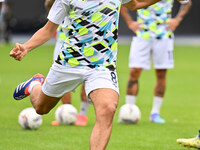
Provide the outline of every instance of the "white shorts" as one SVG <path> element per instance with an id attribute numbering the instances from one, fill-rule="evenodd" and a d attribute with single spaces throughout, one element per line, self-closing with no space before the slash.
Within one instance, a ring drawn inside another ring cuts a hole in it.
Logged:
<path id="1" fill-rule="evenodd" d="M 71 68 L 54 63 L 50 69 L 49 73 L 48 74 L 42 87 L 42 91 L 47 95 L 52 97 L 56 97 L 61 98 L 64 94 L 75 90 L 77 86 L 78 86 L 84 82 L 85 84 L 85 89 L 87 96 L 88 96 L 90 92 L 96 89 L 105 88 L 114 89 L 118 94 L 119 92 L 117 76 L 116 72 L 112 71 L 102 71 L 91 69 L 87 69 Z"/>
<path id="2" fill-rule="evenodd" d="M 174 47 L 173 41 L 174 43 L 173 39 L 162 39 L 164 40 L 155 39 L 145 40 L 137 37 L 133 37 L 132 41 L 131 46 L 129 57 L 129 67 L 132 68 L 141 68 L 145 70 L 150 70 L 151 66 L 151 62 L 153 59 L 154 68 L 157 69 L 167 69 L 172 68 L 174 67 L 173 50 L 173 45 Z"/>

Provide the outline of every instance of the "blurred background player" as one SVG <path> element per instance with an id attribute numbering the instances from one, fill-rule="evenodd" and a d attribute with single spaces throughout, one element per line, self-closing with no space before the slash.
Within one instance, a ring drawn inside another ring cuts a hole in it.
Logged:
<path id="1" fill-rule="evenodd" d="M 2 11 L 2 5 L 3 5 L 4 0 L 0 0 L 0 25 L 1 25 L 1 22 L 2 22 L 1 11 Z M 0 32 L 0 36 L 1 36 L 1 32 Z M 1 31 L 1 28 L 0 28 L 0 31 Z M 0 27 L 2 27 L 0 26 Z"/>
<path id="2" fill-rule="evenodd" d="M 185 138 L 177 139 L 177 143 L 183 146 L 190 148 L 195 148 L 200 149 L 200 129 L 199 131 L 199 135 L 197 135 L 197 136 L 193 138 L 189 138 L 187 139 Z"/>
<path id="3" fill-rule="evenodd" d="M 4 1 L 5 0 L 0 0 L 0 15 L 1 13 L 2 5 Z"/>
<path id="4" fill-rule="evenodd" d="M 87 115 L 88 107 L 89 105 L 87 101 L 87 97 L 84 88 L 84 83 L 81 88 L 81 100 L 80 111 L 77 117 L 77 119 L 75 123 L 75 125 L 80 126 L 86 126 L 87 124 L 87 119 L 88 119 L 86 115 Z M 56 33 L 56 44 L 54 50 L 54 54 L 53 59 L 55 62 L 57 58 L 64 41 L 66 39 L 66 35 L 65 34 L 62 30 L 62 28 L 63 27 L 59 26 Z M 61 99 L 63 104 L 71 104 L 71 94 L 70 92 L 66 94 Z M 45 7 L 47 11 L 48 13 L 55 0 L 45 0 Z M 53 120 L 51 124 L 55 126 L 59 125 L 58 121 L 55 120 L 54 122 Z"/>
<path id="5" fill-rule="evenodd" d="M 11 25 L 12 9 L 12 5 L 10 0 L 4 0 L 4 2 L 2 6 L 1 19 L 1 23 L 0 21 L 1 26 L 1 30 L 4 42 L 9 43 L 10 43 L 12 31 L 11 30 Z"/>
<path id="6" fill-rule="evenodd" d="M 165 123 L 165 120 L 160 117 L 160 109 L 162 104 L 166 86 L 166 75 L 167 69 L 174 67 L 173 52 L 173 45 L 174 37 L 173 33 L 189 10 L 191 6 L 191 1 L 187 1 L 181 2 L 182 4 L 175 18 L 171 18 L 172 7 L 173 5 L 173 0 L 161 0 L 161 1 L 151 6 L 141 9 L 137 10 L 137 21 L 132 20 L 132 17 L 128 13 L 127 8 L 121 6 L 121 13 L 129 28 L 131 30 L 136 34 L 136 37 L 133 37 L 129 56 L 129 61 L 130 73 L 127 88 L 126 103 L 135 104 L 136 99 L 138 92 L 139 85 L 138 81 L 141 74 L 142 70 L 149 70 L 151 66 L 151 59 L 153 59 L 156 76 L 156 82 L 154 92 L 153 104 L 150 117 L 150 121 L 157 123 Z"/>

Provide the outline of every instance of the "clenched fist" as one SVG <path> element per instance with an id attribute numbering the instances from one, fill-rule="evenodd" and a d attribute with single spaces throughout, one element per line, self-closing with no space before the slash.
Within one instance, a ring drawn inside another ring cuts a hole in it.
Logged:
<path id="1" fill-rule="evenodd" d="M 15 59 L 19 61 L 23 60 L 22 59 L 28 52 L 24 47 L 22 44 L 16 43 L 15 46 L 11 51 L 9 55 Z"/>

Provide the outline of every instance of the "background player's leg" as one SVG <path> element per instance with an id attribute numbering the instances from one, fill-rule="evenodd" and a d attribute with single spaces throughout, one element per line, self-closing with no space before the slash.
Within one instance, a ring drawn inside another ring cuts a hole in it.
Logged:
<path id="1" fill-rule="evenodd" d="M 63 104 L 71 104 L 71 93 L 69 92 L 70 93 L 66 93 L 61 99 Z"/>
<path id="2" fill-rule="evenodd" d="M 138 81 L 141 74 L 142 70 L 141 68 L 131 68 L 130 71 L 129 79 L 127 87 L 126 102 L 128 104 L 135 104 L 137 93 L 138 95 L 139 85 Z"/>
<path id="3" fill-rule="evenodd" d="M 163 101 L 163 99 L 166 87 L 166 74 L 167 70 L 165 69 L 156 69 L 156 78 L 157 78 L 155 87 L 154 91 L 154 95 L 153 104 L 151 112 L 151 121 L 155 123 L 165 123 L 165 120 L 160 117 L 160 109 L 162 105 Z"/>
<path id="4" fill-rule="evenodd" d="M 77 117 L 77 119 L 75 123 L 76 126 L 86 126 L 87 124 L 87 119 L 88 119 L 86 115 L 87 115 L 88 108 L 89 104 L 88 103 L 86 94 L 85 89 L 85 85 L 83 84 L 81 88 L 81 100 L 80 111 Z"/>
<path id="5" fill-rule="evenodd" d="M 71 93 L 69 92 L 70 93 L 66 93 L 61 99 L 62 103 L 65 104 L 71 104 Z M 60 123 L 56 120 L 55 120 L 50 123 L 54 126 L 58 126 L 59 124 Z"/>

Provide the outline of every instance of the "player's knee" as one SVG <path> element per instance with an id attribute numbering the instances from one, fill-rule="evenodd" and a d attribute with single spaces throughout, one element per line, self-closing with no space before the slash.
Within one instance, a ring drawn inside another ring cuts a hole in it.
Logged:
<path id="1" fill-rule="evenodd" d="M 133 68 L 135 69 L 131 69 L 130 72 L 130 78 L 134 80 L 138 80 L 139 76 L 140 76 L 141 70 L 140 68 Z"/>
<path id="2" fill-rule="evenodd" d="M 117 107 L 117 104 L 111 103 L 110 103 L 106 105 L 102 108 L 102 115 L 106 115 L 107 116 L 112 115 L 110 116 L 114 115 L 115 112 Z"/>
<path id="3" fill-rule="evenodd" d="M 100 111 L 98 111 L 97 118 L 97 122 L 101 124 L 102 123 L 103 125 L 108 127 L 112 125 L 112 121 L 116 110 L 116 106 L 113 104 L 107 104 L 109 105 L 104 105 L 106 106 L 102 107 Z"/>
<path id="4" fill-rule="evenodd" d="M 158 74 L 157 76 L 158 80 L 165 80 L 166 76 L 165 74 Z"/>
<path id="5" fill-rule="evenodd" d="M 165 79 L 166 77 L 166 70 L 164 69 L 162 70 L 157 70 L 156 74 L 158 79 Z"/>

